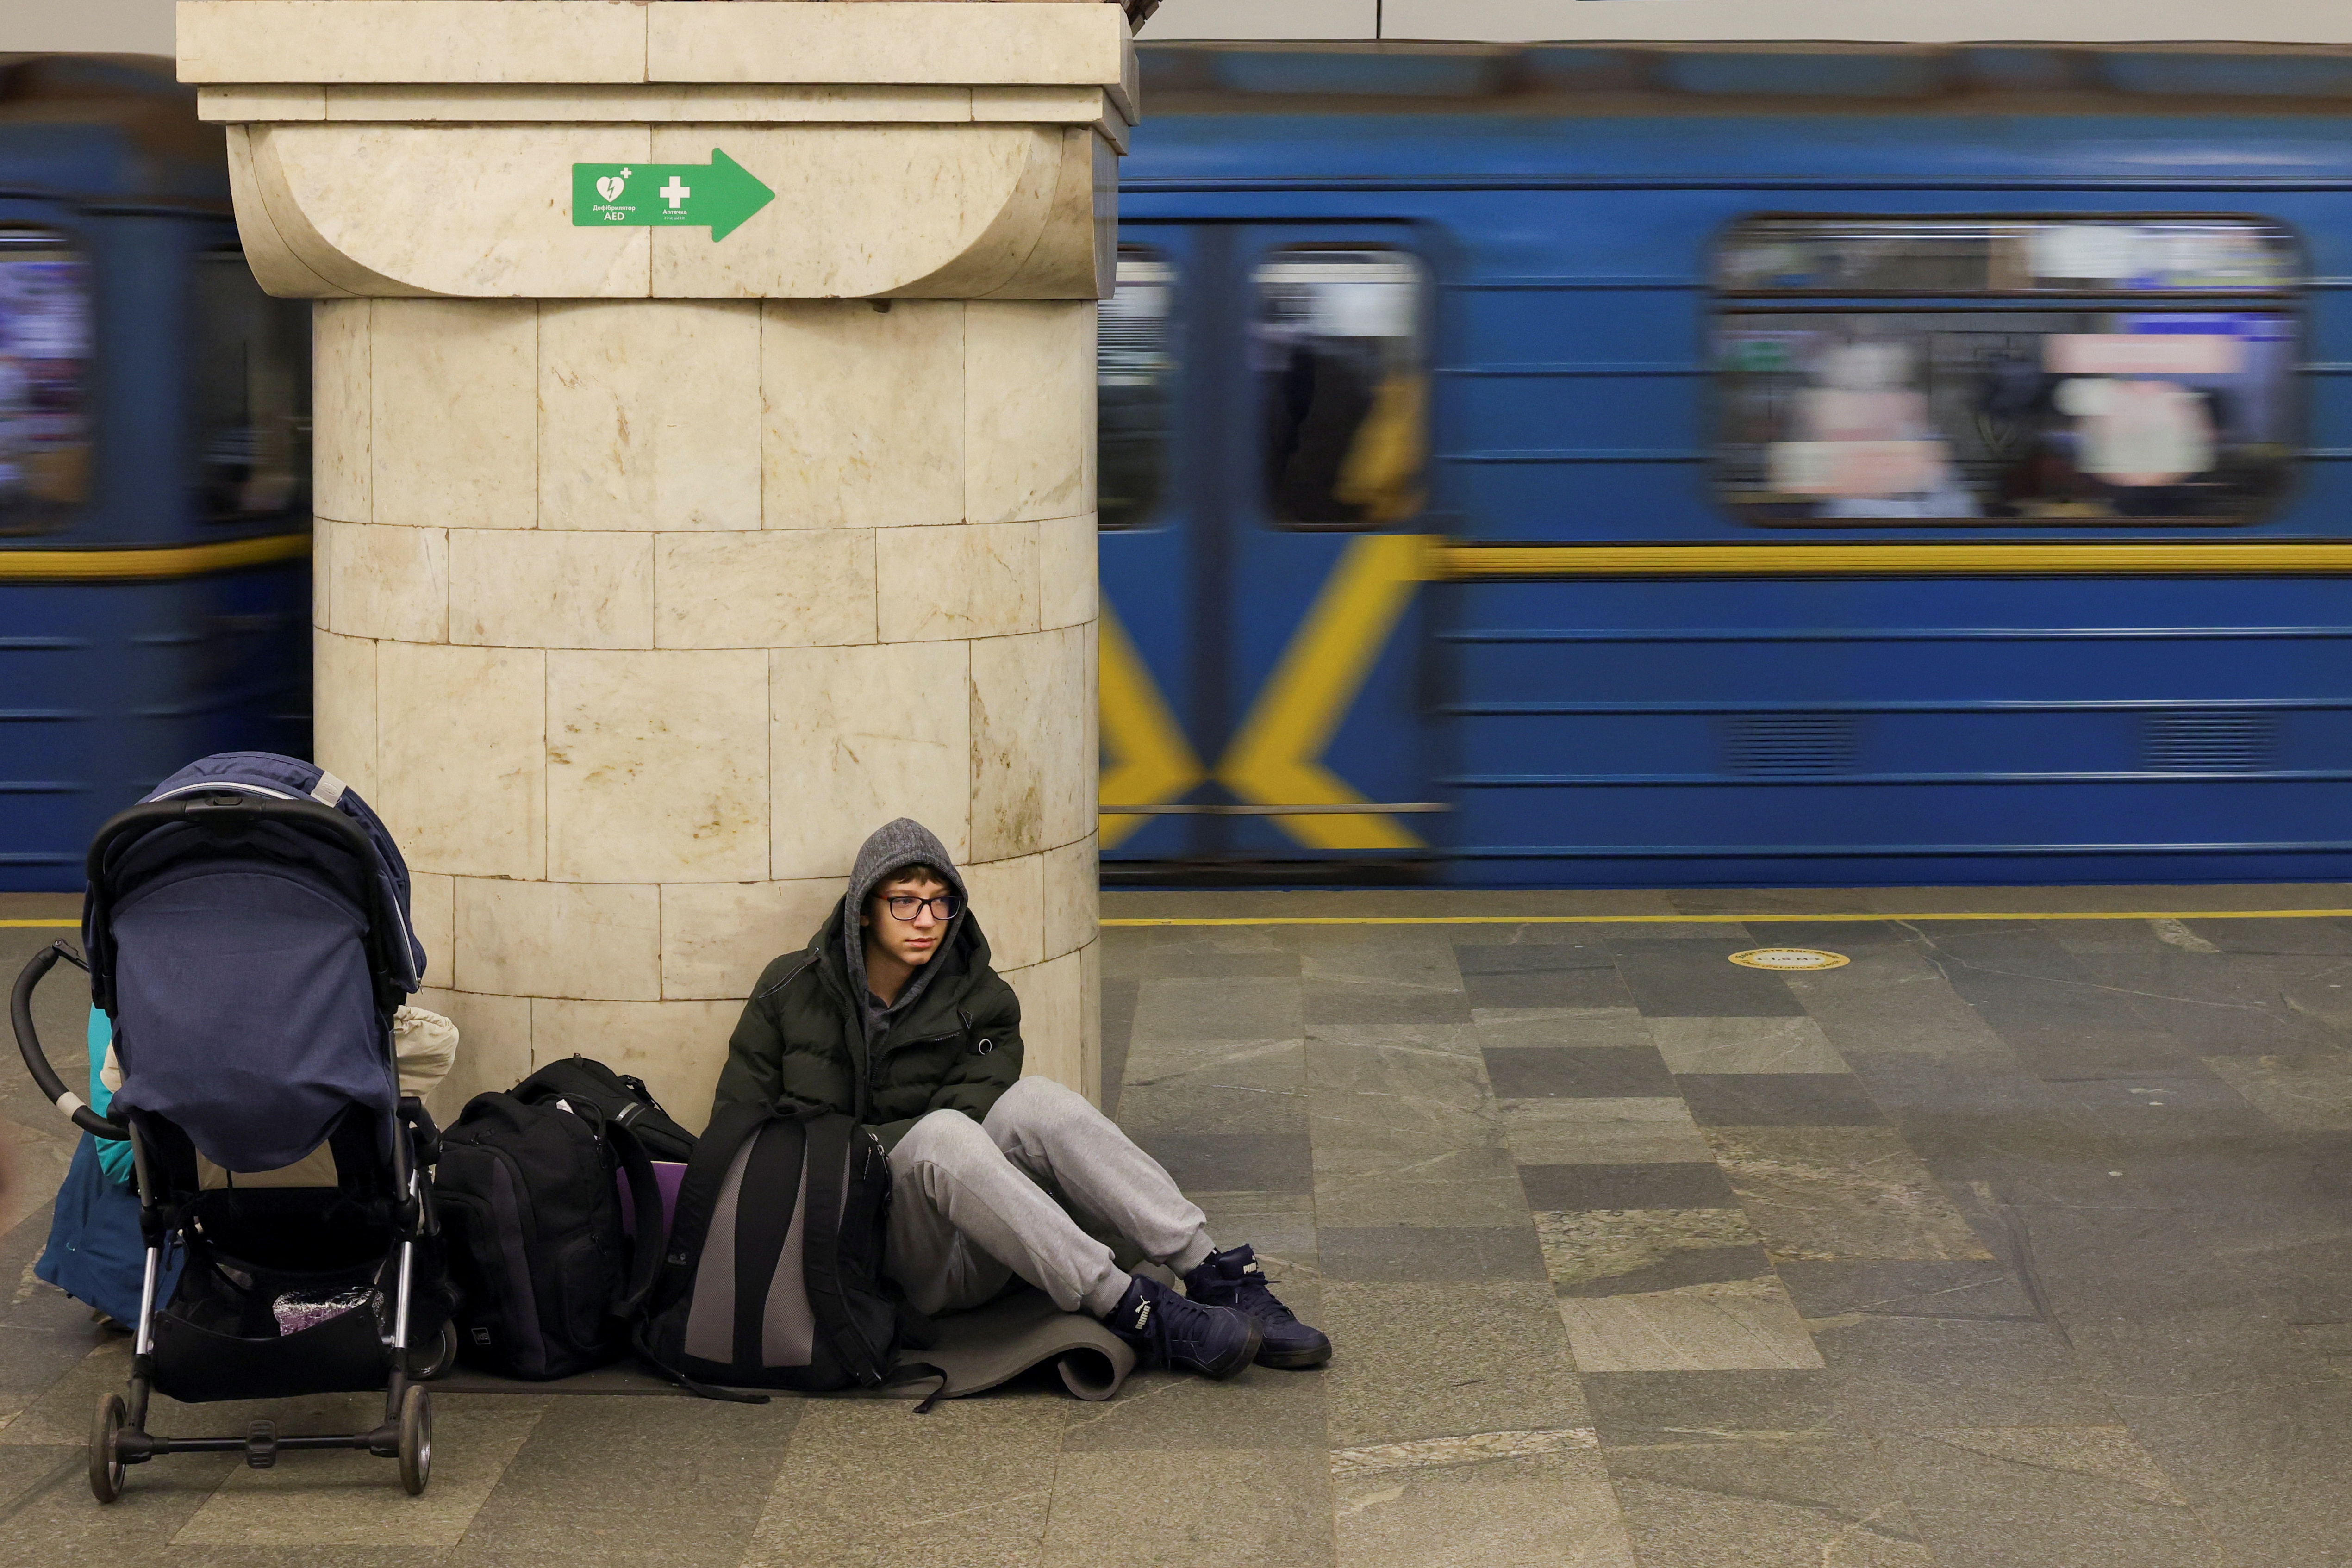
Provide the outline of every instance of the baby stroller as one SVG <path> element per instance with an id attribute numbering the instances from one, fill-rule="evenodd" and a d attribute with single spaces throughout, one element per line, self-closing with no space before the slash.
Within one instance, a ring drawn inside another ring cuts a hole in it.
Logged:
<path id="1" fill-rule="evenodd" d="M 439 1375 L 455 1349 L 427 1176 L 439 1137 L 420 1101 L 399 1096 L 391 1038 L 394 1010 L 417 985 L 425 956 L 410 931 L 407 869 L 382 822 L 341 781 L 306 762 L 249 751 L 194 762 L 102 826 L 88 852 L 82 959 L 62 942 L 35 956 L 15 983 L 11 1018 L 26 1066 L 41 1090 L 85 1132 L 132 1145 L 145 1249 L 144 1282 L 127 1391 L 100 1400 L 89 1438 L 89 1481 L 101 1503 L 119 1496 L 127 1466 L 174 1452 L 237 1452 L 261 1469 L 288 1448 L 358 1448 L 397 1460 L 404 1490 L 420 1494 L 430 1475 L 431 1405 L 418 1380 Z M 37 1036 L 30 1006 L 35 987 L 62 959 L 88 968 L 94 1001 L 111 1019 L 121 1082 L 104 1118 L 59 1082 Z M 268 1420 L 236 1437 L 163 1437 L 146 1430 L 151 1392 L 189 1404 L 378 1389 L 387 1391 L 383 1422 L 357 1435 L 279 1435 Z M 166 1247 L 186 1249 L 181 1285 L 167 1307 L 155 1301 Z M 418 1364 L 410 1347 L 436 1342 L 436 1365 Z"/>

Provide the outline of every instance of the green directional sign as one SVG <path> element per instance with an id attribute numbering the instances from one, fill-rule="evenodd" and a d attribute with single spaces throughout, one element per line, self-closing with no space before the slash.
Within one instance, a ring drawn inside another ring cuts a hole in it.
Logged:
<path id="1" fill-rule="evenodd" d="M 572 220 L 575 226 L 632 225 L 708 226 L 713 242 L 722 239 L 772 201 L 775 193 L 715 147 L 709 164 L 572 164 Z"/>

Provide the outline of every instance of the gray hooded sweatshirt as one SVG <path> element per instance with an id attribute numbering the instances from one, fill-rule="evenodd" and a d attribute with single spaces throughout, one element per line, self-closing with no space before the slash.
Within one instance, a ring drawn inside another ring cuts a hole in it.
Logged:
<path id="1" fill-rule="evenodd" d="M 886 1007 L 871 990 L 865 964 L 862 918 L 868 897 L 878 885 L 907 867 L 922 863 L 935 869 L 959 899 L 968 901 L 967 888 L 941 842 L 926 828 L 910 819 L 899 817 L 871 833 L 858 852 L 844 898 L 842 929 L 846 966 L 854 993 L 862 999 L 867 1044 L 877 1042 L 894 1019 L 911 1008 L 927 988 L 939 966 L 929 962 L 917 967 L 893 1001 Z M 948 951 L 969 912 L 961 909 L 942 932 L 934 954 Z"/>

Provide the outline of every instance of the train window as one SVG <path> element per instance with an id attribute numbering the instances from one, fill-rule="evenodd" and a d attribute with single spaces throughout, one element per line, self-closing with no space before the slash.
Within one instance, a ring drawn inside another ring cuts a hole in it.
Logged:
<path id="1" fill-rule="evenodd" d="M 259 288 L 239 250 L 226 247 L 202 256 L 194 274 L 190 400 L 194 499 L 199 517 L 213 522 L 238 522 L 306 509 L 310 465 L 310 311 L 307 300 L 272 298 Z"/>
<path id="2" fill-rule="evenodd" d="M 89 495 L 91 465 L 89 372 L 91 355 L 91 270 L 64 236 L 49 231 L 0 228 L 0 533 L 26 534 L 63 528 Z"/>
<path id="3" fill-rule="evenodd" d="M 1720 497 L 1752 521 L 1769 524 L 2208 524 L 2253 521 L 2284 491 L 2292 475 L 2299 334 L 2300 254 L 2291 235 L 2259 219 L 2166 215 L 2000 220 L 1756 218 L 1734 225 L 1716 254 L 1717 480 Z"/>
<path id="4" fill-rule="evenodd" d="M 1157 508 L 1164 486 L 1175 362 L 1171 330 L 1178 269 L 1161 252 L 1142 246 L 1121 246 L 1118 255 L 1115 294 L 1099 307 L 1097 353 L 1098 410 L 1098 524 L 1104 529 L 1134 528 L 1146 524 Z"/>
<path id="5" fill-rule="evenodd" d="M 1301 246 L 1274 251 L 1256 268 L 1252 365 L 1260 388 L 1266 498 L 1274 520 L 1286 528 L 1341 530 L 1385 528 L 1409 519 L 1423 508 L 1428 439 L 1424 330 L 1428 294 L 1425 270 L 1414 256 L 1395 249 Z"/>

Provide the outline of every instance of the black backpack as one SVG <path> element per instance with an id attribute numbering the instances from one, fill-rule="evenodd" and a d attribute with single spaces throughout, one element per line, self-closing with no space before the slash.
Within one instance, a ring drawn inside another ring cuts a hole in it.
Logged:
<path id="1" fill-rule="evenodd" d="M 902 1333 L 921 1343 L 921 1322 L 905 1308 L 882 1276 L 890 1176 L 887 1153 L 873 1131 L 835 1112 L 721 1106 L 697 1145 L 678 1195 L 669 1244 L 636 1345 L 656 1368 L 698 1393 L 713 1385 L 821 1391 L 892 1382 L 894 1356 Z"/>
<path id="2" fill-rule="evenodd" d="M 606 1364 L 627 1351 L 629 1325 L 643 1307 L 661 1261 L 662 1214 L 653 1167 L 638 1140 L 591 1102 L 531 1103 L 513 1093 L 491 1092 L 477 1096 L 445 1134 L 434 1187 L 460 1302 L 455 1314 L 461 1360 L 484 1370 L 530 1381 L 552 1379 Z M 627 1171 L 635 1211 L 635 1244 L 624 1234 L 615 1170 Z"/>
<path id="3" fill-rule="evenodd" d="M 627 1129 L 654 1160 L 680 1164 L 690 1158 L 697 1138 L 671 1118 L 639 1077 L 618 1073 L 602 1062 L 576 1054 L 539 1069 L 517 1084 L 511 1093 L 528 1103 L 538 1103 L 562 1097 L 575 1106 L 584 1103 L 596 1105 L 610 1124 Z"/>

